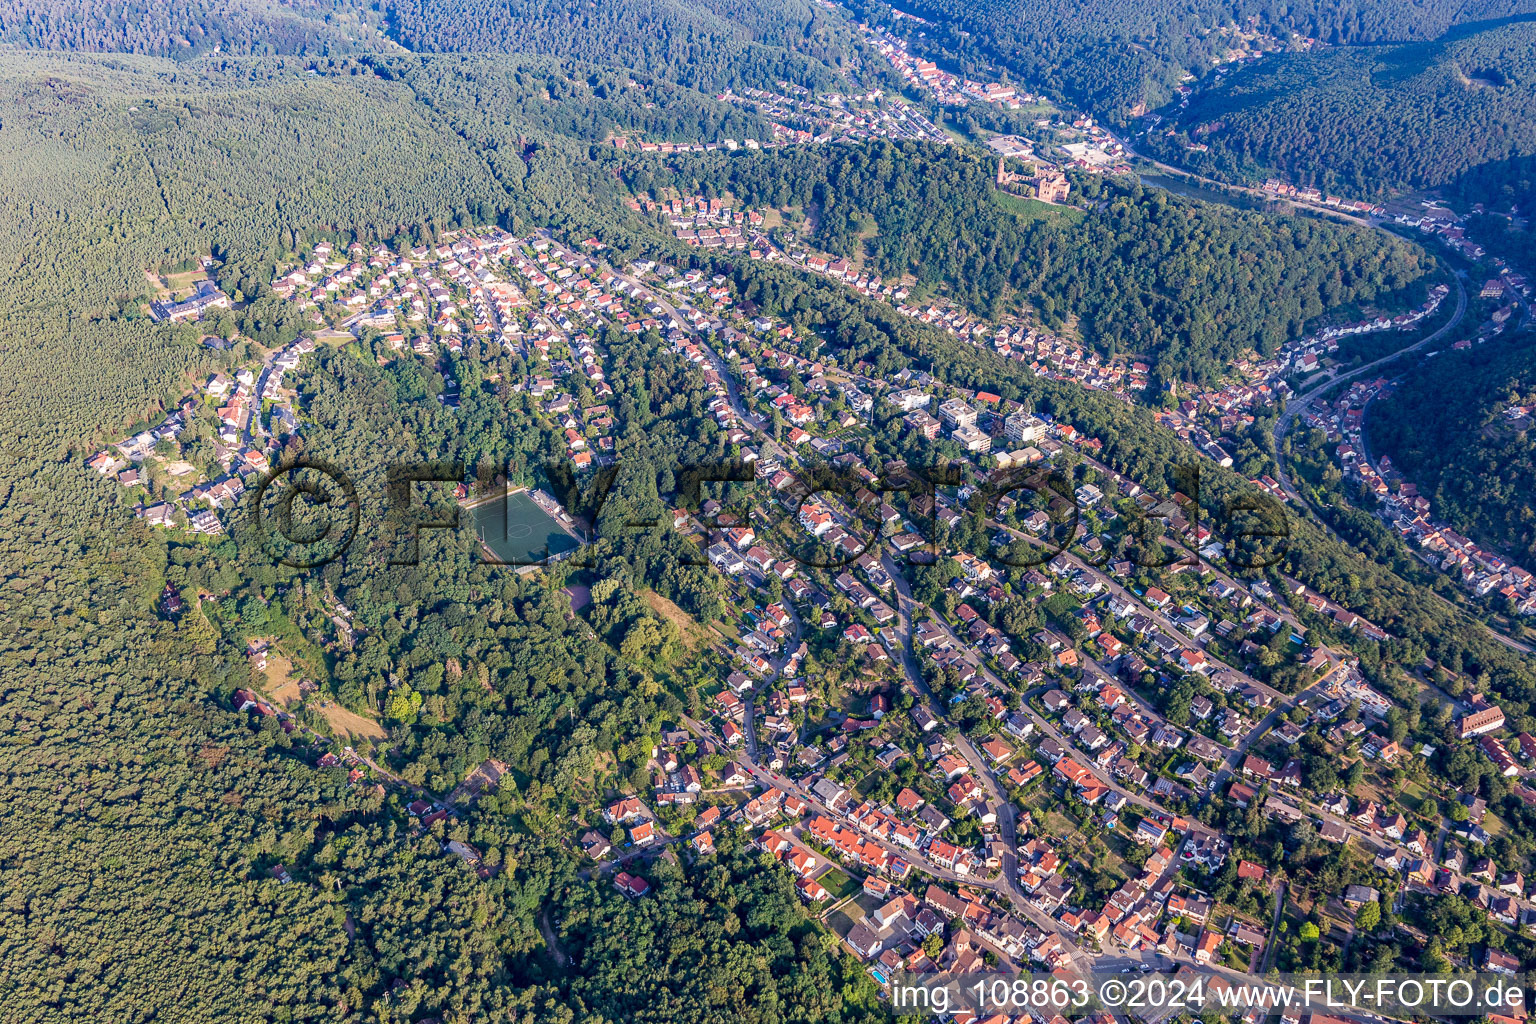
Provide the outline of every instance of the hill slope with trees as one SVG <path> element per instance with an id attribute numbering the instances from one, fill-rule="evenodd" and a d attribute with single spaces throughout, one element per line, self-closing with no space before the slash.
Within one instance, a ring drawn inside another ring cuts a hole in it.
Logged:
<path id="1" fill-rule="evenodd" d="M 328 54 L 376 47 L 381 40 L 375 28 L 377 13 L 351 0 L 192 0 L 171 4 L 148 0 L 0 0 L 0 41 L 26 47 L 55 50 L 146 54 L 183 59 L 214 52 L 237 54 Z"/>
<path id="2" fill-rule="evenodd" d="M 1531 431 L 1533 416 L 1510 418 L 1509 408 L 1536 407 L 1536 352 L 1527 334 L 1465 352 L 1446 352 L 1410 374 L 1395 393 L 1373 404 L 1368 424 L 1372 453 L 1390 455 L 1407 478 L 1432 500 L 1436 514 L 1458 530 L 1498 551 L 1527 569 L 1536 564 L 1536 513 L 1530 498 L 1536 491 L 1536 432 Z"/>
<path id="3" fill-rule="evenodd" d="M 1337 45 L 1434 40 L 1458 25 L 1536 12 L 1532 0 L 1427 0 L 1409 5 L 1390 0 L 1349 0 L 1336 4 L 1315 0 L 1279 5 L 1263 0 L 1199 0 L 1181 5 L 1149 0 L 1053 0 L 1026 4 L 1013 0 L 916 0 L 898 6 L 932 22 L 924 26 L 890 22 L 890 7 L 876 0 L 865 0 L 854 5 L 866 19 L 906 33 L 915 46 L 955 69 L 974 73 L 988 67 L 1004 69 L 1026 88 L 1068 100 L 1111 120 L 1125 119 L 1142 106 L 1155 107 L 1165 104 L 1186 72 L 1205 73 L 1215 59 L 1223 59 L 1237 38 L 1267 37 L 1269 46 L 1290 47 L 1309 39 Z"/>
<path id="4" fill-rule="evenodd" d="M 1233 179 L 1260 179 L 1276 175 L 1296 183 L 1354 197 L 1380 197 L 1395 191 L 1446 185 L 1480 165 L 1536 153 L 1536 24 L 1526 19 L 1433 42 L 1398 46 L 1362 46 L 1268 57 L 1199 92 L 1168 135 L 1160 129 L 1148 137 L 1154 151 L 1202 173 Z M 1209 147 L 1204 153 L 1187 150 L 1194 143 Z"/>
<path id="5" fill-rule="evenodd" d="M 677 184 L 693 189 L 705 181 L 749 204 L 796 207 L 816 212 L 815 245 L 836 254 L 861 257 L 888 280 L 914 274 L 920 286 L 943 291 L 983 315 L 996 316 L 1028 306 L 1055 330 L 1075 330 L 1088 346 L 1102 353 L 1146 355 L 1164 380 L 1212 380 L 1249 347 L 1269 354 L 1326 310 L 1347 302 L 1384 299 L 1409 288 L 1419 292 L 1434 263 L 1421 248 L 1360 228 L 1303 216 L 1277 217 L 1174 196 L 1167 192 L 1084 175 L 1074 185 L 1087 210 L 1028 204 L 1038 217 L 1012 216 L 997 201 L 991 160 L 953 147 L 880 143 L 862 148 L 809 149 L 757 157 L 698 162 L 674 175 L 646 166 L 630 174 L 631 185 L 642 190 Z"/>
<path id="6" fill-rule="evenodd" d="M 539 0 L 386 0 L 383 6 L 390 35 L 413 51 L 536 54 L 630 67 L 679 83 L 708 89 L 743 83 L 767 86 L 780 79 L 810 87 L 829 86 L 845 66 L 855 41 L 845 21 L 805 0 L 636 0 L 597 4 L 573 0 L 553 4 Z"/>

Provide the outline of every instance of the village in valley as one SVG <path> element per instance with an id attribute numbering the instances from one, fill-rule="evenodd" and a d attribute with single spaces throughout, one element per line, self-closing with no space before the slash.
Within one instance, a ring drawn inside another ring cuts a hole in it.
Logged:
<path id="1" fill-rule="evenodd" d="M 1501 709 L 1475 691 L 1441 689 L 1448 666 L 1424 665 L 1412 711 L 1369 681 L 1353 642 L 1395 642 L 1379 624 L 1271 569 L 1247 567 L 1190 496 L 1119 474 L 1099 458 L 1104 442 L 1032 409 L 910 367 L 883 374 L 822 359 L 819 339 L 739 302 L 733 280 L 660 256 L 610 265 L 601 242 L 478 227 L 408 248 L 317 243 L 280 270 L 270 286 L 310 319 L 292 343 L 205 379 L 165 420 L 95 454 L 89 465 L 141 497 L 140 515 L 153 525 L 218 536 L 304 428 L 305 412 L 290 379 L 316 346 L 371 341 L 381 360 L 420 358 L 447 372 L 439 404 L 454 410 L 466 340 L 516 357 L 529 373 L 492 385 L 526 394 L 579 477 L 622 463 L 605 340 L 611 333 L 651 336 L 696 368 L 711 395 L 707 411 L 755 480 L 747 504 L 674 509 L 672 523 L 729 593 L 727 623 L 695 631 L 715 682 L 651 751 L 652 790 L 618 794 L 580 823 L 576 855 L 630 899 L 647 899 L 656 857 L 710 858 L 722 829 L 742 834 L 789 870 L 801 899 L 883 988 L 904 972 L 1133 971 L 1219 967 L 1235 979 L 1306 966 L 1305 933 L 1348 949 L 1364 907 L 1422 938 L 1410 900 L 1455 893 L 1504 929 L 1536 925 L 1536 887 L 1489 855 L 1499 828 L 1483 800 L 1430 771 L 1435 745 L 1410 739 L 1433 719 L 1452 720 L 1458 740 L 1493 762 L 1520 800 L 1536 805 L 1536 739 L 1510 735 Z M 633 195 L 626 205 L 692 251 L 771 263 L 828 279 L 1047 378 L 1144 405 L 1156 378 L 1135 353 L 1107 359 L 1019 314 L 996 322 L 815 247 L 776 210 L 744 208 L 727 196 Z M 1350 347 L 1387 333 L 1428 334 L 1453 291 L 1439 282 L 1415 308 L 1327 321 L 1266 357 L 1251 352 L 1214 385 L 1176 389 L 1156 417 L 1211 463 L 1227 468 L 1253 424 L 1332 379 Z M 866 42 L 914 92 L 950 109 L 977 102 L 1032 115 L 1036 137 L 993 135 L 997 191 L 1052 206 L 1072 200 L 1070 173 L 1129 174 L 1128 150 L 1090 117 L 1065 118 L 1027 89 L 957 77 L 910 53 L 898 34 L 860 24 Z M 1364 445 L 1364 409 L 1389 383 L 1364 378 L 1299 418 L 1326 431 L 1345 470 L 1373 493 L 1381 516 L 1427 561 L 1457 575 L 1474 595 L 1502 594 L 1524 615 L 1536 614 L 1532 576 L 1435 521 L 1429 502 Z M 771 137 L 686 142 L 615 133 L 610 146 L 652 156 L 886 139 L 949 143 L 949 132 L 895 93 L 819 94 L 785 83 L 718 97 L 766 119 Z M 1427 232 L 1468 260 L 1485 258 L 1440 207 L 1387 209 L 1269 181 L 1267 195 Z M 446 796 L 411 787 L 410 818 L 421 833 L 461 816 L 506 770 L 489 760 Z M 1491 312 L 1478 340 L 1495 336 L 1529 292 L 1517 270 L 1500 263 L 1479 298 Z M 313 733 L 317 764 L 345 764 L 355 785 L 407 785 L 346 745 L 338 754 Z M 195 321 L 230 304 L 210 280 L 182 300 L 155 303 L 155 318 Z M 1278 862 L 1263 837 L 1272 826 L 1339 885 L 1323 889 Z M 304 729 L 272 695 L 241 690 L 237 708 Z M 913 463 L 964 468 L 958 486 L 914 487 Z M 1298 500 L 1283 472 L 1250 479 L 1277 507 Z M 462 837 L 443 846 L 485 878 L 496 870 Z M 335 645 L 357 641 L 349 612 L 328 595 Z M 1467 966 L 1502 972 L 1511 959 L 1489 942 Z M 539 506 L 579 538 L 571 512 L 537 488 Z M 830 467 L 848 482 L 832 492 L 811 482 Z M 277 654 L 261 642 L 247 652 L 254 666 Z"/>
<path id="2" fill-rule="evenodd" d="M 662 214 L 679 239 L 691 246 L 745 250 L 750 258 L 780 262 L 842 282 L 863 295 L 888 301 L 899 312 L 1010 358 L 1026 361 L 1036 375 L 1073 382 L 1135 403 L 1148 386 L 1150 367 L 1131 357 L 1106 363 L 1073 343 L 1020 320 L 992 324 L 942 300 L 909 305 L 910 287 L 856 269 L 848 259 L 817 252 L 796 241 L 785 248 L 764 229 L 764 212 L 733 210 L 725 200 L 694 197 L 662 201 L 632 201 L 633 209 Z M 1399 313 L 1329 324 L 1312 334 L 1290 341 L 1268 359 L 1249 358 L 1234 365 L 1228 381 L 1209 389 L 1191 389 L 1175 408 L 1159 415 L 1163 422 L 1220 466 L 1233 466 L 1228 439 L 1253 424 L 1254 416 L 1292 398 L 1303 382 L 1319 379 L 1345 342 L 1384 332 L 1411 333 L 1434 319 L 1452 290 L 1442 282 L 1431 287 L 1423 304 Z M 1460 570 L 1471 591 L 1481 597 L 1495 590 L 1512 600 L 1522 615 L 1536 614 L 1536 591 L 1530 573 L 1473 544 L 1427 516 L 1428 503 L 1411 484 L 1389 486 L 1367 464 L 1355 462 L 1353 455 L 1340 455 L 1347 468 L 1359 470 L 1381 500 L 1393 499 L 1381 514 L 1428 558 L 1437 552 L 1450 556 L 1443 568 Z M 1530 291 L 1522 274 L 1500 263 L 1500 274 L 1485 284 L 1479 298 L 1497 303 L 1477 338 L 1455 342 L 1454 348 L 1465 348 L 1498 334 Z M 1281 484 L 1266 474 L 1251 480 L 1261 491 L 1281 500 L 1290 500 Z M 1374 398 L 1384 381 L 1366 396 L 1357 393 L 1360 386 L 1339 399 L 1340 409 Z M 1336 417 L 1326 425 L 1335 441 L 1349 428 L 1347 418 Z M 1361 417 L 1357 411 L 1345 448 L 1352 453 L 1358 445 Z M 1325 425 L 1322 415 L 1308 412 L 1301 419 L 1308 426 Z M 980 438 L 956 438 L 973 453 Z M 1398 496 L 1414 513 L 1400 518 Z M 941 425 L 936 418 L 928 429 L 935 438 Z"/>
<path id="3" fill-rule="evenodd" d="M 316 346 L 374 338 L 388 357 L 452 366 L 469 337 L 523 359 L 526 379 L 495 382 L 530 395 L 578 475 L 620 463 L 604 340 L 609 331 L 653 336 L 696 368 L 711 395 L 707 410 L 756 478 L 746 505 L 675 509 L 671 527 L 689 539 L 729 590 L 729 630 L 713 629 L 697 654 L 714 668 L 715 684 L 652 750 L 653 789 L 613 796 L 571 850 L 633 900 L 648 897 L 647 867 L 659 856 L 711 857 L 720 829 L 740 830 L 790 870 L 803 901 L 882 986 L 904 971 L 1128 970 L 1217 965 L 1238 978 L 1299 966 L 1305 929 L 1347 946 L 1363 907 L 1410 922 L 1414 895 L 1457 893 L 1505 929 L 1536 924 L 1536 904 L 1519 866 L 1490 860 L 1499 826 L 1483 800 L 1429 771 L 1434 746 L 1409 740 L 1421 717 L 1454 719 L 1460 740 L 1494 761 L 1519 799 L 1535 804 L 1536 739 L 1510 735 L 1500 708 L 1473 691 L 1453 699 L 1422 678 L 1429 703 L 1411 713 L 1368 681 L 1353 640 L 1394 641 L 1380 626 L 1274 570 L 1246 568 L 1189 497 L 1122 475 L 1099 459 L 1104 442 L 1032 409 L 909 367 L 882 375 L 820 359 L 818 341 L 781 319 L 741 309 L 732 280 L 657 257 L 610 266 L 600 243 L 481 227 L 408 249 L 314 244 L 271 282 L 313 325 L 291 344 L 202 381 L 165 420 L 94 455 L 90 467 L 145 497 L 139 514 L 156 526 L 218 536 L 304 428 L 305 411 L 291 381 Z M 764 229 L 765 215 L 718 199 L 634 197 L 630 209 L 664 219 L 684 249 L 725 249 L 832 279 L 1048 377 L 1138 400 L 1150 373 L 1134 356 L 1107 362 L 1026 322 L 992 323 L 940 301 L 910 303 L 908 289 Z M 1219 420 L 1287 399 L 1351 335 L 1414 328 L 1448 297 L 1442 285 L 1415 311 L 1329 327 L 1236 369 L 1232 384 L 1190 396 L 1162 417 L 1214 463 L 1230 465 Z M 1356 384 L 1333 411 L 1316 412 L 1402 532 L 1484 591 L 1507 578 L 1532 612 L 1531 578 L 1433 523 L 1427 503 L 1360 449 L 1358 412 L 1382 382 Z M 415 790 L 409 811 L 418 830 L 454 817 L 497 784 L 490 761 L 452 795 Z M 1277 822 L 1307 860 L 1336 864 L 1349 883 L 1325 892 L 1297 881 L 1259 840 Z M 348 747 L 336 753 L 315 736 L 318 764 L 345 763 L 357 784 L 405 785 Z M 925 457 L 964 468 L 962 484 L 925 490 L 910 483 Z M 241 690 L 237 709 L 297 724 L 270 695 Z M 897 437 L 908 458 L 869 459 L 876 431 Z M 458 838 L 444 848 L 486 877 L 495 869 Z M 845 474 L 845 493 L 811 487 L 817 466 Z M 346 609 L 332 598 L 337 643 L 354 641 Z M 1504 955 L 1490 943 L 1469 966 L 1501 970 Z M 991 504 L 972 500 L 994 479 L 1016 482 Z M 209 283 L 188 317 L 216 308 Z M 451 385 L 436 400 L 449 410 L 459 401 Z M 1257 489 L 1285 494 L 1266 476 Z"/>
<path id="4" fill-rule="evenodd" d="M 3 1024 L 223 1024 L 1536 1024 L 1536 87 L 1536 0 L 1064 0 L 771 0 L 199 0 L 0 0 L 0 243 L 5 265 L 0 513 L 8 523 L 0 637 L 8 734 Z"/>
<path id="5" fill-rule="evenodd" d="M 1434 515 L 1432 501 L 1396 469 L 1390 456 L 1372 457 L 1363 429 L 1371 402 L 1391 393 L 1391 384 L 1385 377 L 1355 382 L 1329 406 L 1302 414 L 1303 424 L 1324 431 L 1346 478 L 1362 487 L 1378 505 L 1377 514 L 1399 535 L 1410 543 L 1419 558 L 1453 576 L 1468 592 L 1480 598 L 1498 597 L 1506 600 L 1517 616 L 1536 615 L 1536 581 L 1530 571 L 1479 545 Z"/>

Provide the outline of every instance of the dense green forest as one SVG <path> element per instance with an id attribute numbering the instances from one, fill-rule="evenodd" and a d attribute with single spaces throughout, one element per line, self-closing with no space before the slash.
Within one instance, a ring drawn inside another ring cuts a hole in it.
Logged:
<path id="1" fill-rule="evenodd" d="M 1207 381 L 1219 377 L 1234 358 L 1249 348 L 1270 354 L 1328 308 L 1386 298 L 1425 278 L 1434 265 L 1422 249 L 1359 228 L 1308 217 L 1275 217 L 1177 197 L 1166 192 L 1085 175 L 1074 182 L 1083 211 L 1032 204 L 1039 217 L 1016 216 L 996 201 L 992 161 L 957 148 L 883 143 L 856 149 L 809 149 L 767 156 L 695 161 L 674 173 L 641 164 L 628 175 L 636 190 L 708 184 L 751 205 L 791 206 L 815 211 L 815 244 L 835 254 L 867 256 L 867 264 L 890 280 L 912 273 L 922 288 L 940 288 L 980 314 L 995 317 L 1027 305 L 1055 330 L 1074 329 L 1090 347 L 1107 354 L 1147 355 L 1162 379 Z"/>
<path id="2" fill-rule="evenodd" d="M 365 75 L 318 79 L 286 64 L 231 61 L 187 67 L 147 58 L 106 58 L 45 56 L 8 60 L 0 77 L 0 101 L 7 113 L 0 128 L 0 170 L 8 184 L 0 201 L 0 249 L 8 266 L 20 268 L 0 302 L 8 337 L 0 424 L 11 441 L 40 447 L 72 442 L 97 429 L 121 430 L 191 382 L 183 374 L 206 365 L 207 356 L 184 331 L 150 325 L 139 318 L 139 302 L 148 292 L 145 271 L 209 253 L 249 268 L 248 282 L 230 266 L 231 284 L 244 300 L 270 279 L 263 261 L 308 228 L 341 229 L 372 237 L 392 237 L 403 225 L 468 219 L 471 207 L 495 215 L 499 189 L 483 162 L 455 135 L 443 131 L 405 88 Z M 252 319 L 284 315 L 274 304 L 253 309 Z"/>
<path id="3" fill-rule="evenodd" d="M 316 769 L 316 750 L 263 720 L 229 711 L 228 694 L 249 677 L 240 643 L 251 613 L 213 598 L 173 625 L 151 609 L 163 581 L 188 589 L 240 587 L 252 570 L 224 550 L 179 545 L 125 517 L 106 483 L 82 479 L 74 466 L 6 473 L 1 507 L 7 574 L 0 611 L 16 627 L 0 633 L 0 683 L 8 693 L 11 730 L 5 750 L 0 856 L 8 878 L 0 945 L 12 982 L 4 1017 L 40 1023 L 87 1020 L 366 1020 L 403 1024 L 432 1015 L 447 1019 L 717 1021 L 875 1021 L 869 982 L 820 943 L 782 869 L 762 866 L 723 831 L 720 858 L 688 869 L 664 860 L 652 874 L 653 894 L 640 906 L 576 874 L 570 853 L 536 822 L 573 795 L 551 763 L 480 807 L 463 823 L 416 838 L 405 820 L 401 797 L 347 786 L 345 769 Z M 615 670 L 616 655 L 572 626 L 549 590 L 508 585 L 494 596 L 496 627 L 546 653 L 570 651 L 600 673 Z M 495 677 L 557 688 L 547 696 L 514 698 L 505 721 L 546 702 L 575 738 L 599 733 L 583 713 L 572 730 L 563 701 L 594 678 L 559 660 Z M 475 843 L 501 870 L 484 881 L 439 847 L 448 837 Z M 560 966 L 538 932 L 541 911 L 560 921 Z M 281 863 L 294 880 L 281 885 L 268 871 Z"/>
<path id="4" fill-rule="evenodd" d="M 1507 213 L 1513 208 L 1528 211 L 1536 200 L 1536 155 L 1485 163 L 1468 171 L 1447 185 L 1443 191 L 1466 212 L 1481 203 L 1489 209 Z"/>
<path id="5" fill-rule="evenodd" d="M 378 16 L 367 5 L 350 0 L 192 0 L 171 4 L 150 0 L 0 0 L 0 41 L 39 49 L 136 53 L 185 59 L 216 51 L 239 54 L 321 54 L 376 48 L 382 40 L 373 26 Z"/>
<path id="6" fill-rule="evenodd" d="M 1536 231 L 1532 230 L 1528 214 L 1536 207 L 1536 155 L 1483 164 L 1463 175 L 1443 189 L 1447 199 L 1468 216 L 1466 223 L 1468 234 L 1488 251 L 1522 271 L 1536 266 Z M 1517 214 L 1523 215 L 1518 223 L 1512 218 Z"/>
<path id="7" fill-rule="evenodd" d="M 1452 26 L 1536 11 L 1530 0 L 1430 0 L 1409 5 L 1392 0 L 1278 3 L 1273 0 L 1199 0 L 1181 5 L 1151 0 L 1054 0 L 1027 4 L 1002 0 L 916 0 L 895 6 L 936 23 L 919 28 L 896 23 L 922 51 L 956 69 L 975 74 L 990 67 L 1005 70 L 1028 88 L 1046 91 L 1112 119 L 1124 119 L 1141 106 L 1156 107 L 1167 101 L 1186 72 L 1204 72 L 1235 43 L 1235 31 L 1263 33 L 1280 46 L 1300 36 L 1338 45 L 1436 39 Z M 889 23 L 889 6 L 876 0 L 861 0 L 853 6 L 873 23 Z"/>
<path id="8" fill-rule="evenodd" d="M 1527 335 L 1514 335 L 1465 352 L 1446 352 L 1408 374 L 1396 392 L 1372 405 L 1367 426 L 1373 453 L 1391 455 L 1405 475 L 1432 501 L 1435 513 L 1461 532 L 1482 542 L 1526 568 L 1536 563 L 1536 512 L 1530 499 L 1536 492 L 1536 435 L 1531 431 L 1532 417 L 1513 419 L 1505 414 L 1510 407 L 1536 407 L 1536 354 Z"/>
<path id="9" fill-rule="evenodd" d="M 1521 20 L 1450 36 L 1440 41 L 1394 46 L 1361 46 L 1269 57 L 1199 91 L 1169 134 L 1161 127 L 1147 137 L 1153 151 L 1203 173 L 1230 178 L 1262 178 L 1273 175 L 1351 197 L 1378 197 L 1394 191 L 1446 185 L 1479 165 L 1536 153 L 1536 22 Z M 1209 147 L 1201 153 L 1186 149 L 1195 142 Z"/>
<path id="10" fill-rule="evenodd" d="M 845 69 L 854 41 L 846 22 L 805 0 L 637 0 L 598 4 L 579 2 L 550 3 L 539 0 L 386 0 L 382 5 L 390 34 L 412 51 L 541 54 L 631 67 L 687 85 L 709 89 L 739 83 L 766 85 L 780 79 L 811 87 L 830 85 Z"/>
<path id="11" fill-rule="evenodd" d="M 542 140 L 565 139 L 601 144 L 614 132 L 637 132 L 649 139 L 712 142 L 725 138 L 767 138 L 771 131 L 765 119 L 660 77 L 573 60 L 488 56 L 421 59 L 378 56 L 366 62 L 382 77 L 407 81 L 431 108 L 452 119 L 479 119 L 477 132 L 497 130 Z"/>
<path id="12" fill-rule="evenodd" d="M 51 50 L 133 53 L 187 59 L 211 53 L 256 55 L 297 54 L 325 56 L 361 52 L 456 52 L 572 58 L 635 69 L 679 83 L 714 88 L 737 82 L 764 84 L 781 79 L 812 86 L 832 83 L 843 73 L 856 43 L 844 20 L 804 0 L 626 0 L 598 5 L 574 2 L 555 4 L 510 0 L 197 0 L 176 4 L 122 0 L 0 0 L 0 42 Z"/>

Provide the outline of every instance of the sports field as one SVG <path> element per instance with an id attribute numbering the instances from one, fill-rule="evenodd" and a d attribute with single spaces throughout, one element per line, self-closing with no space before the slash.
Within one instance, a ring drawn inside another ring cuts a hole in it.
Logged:
<path id="1" fill-rule="evenodd" d="M 526 491 L 516 491 L 506 495 L 504 501 L 499 497 L 477 505 L 467 510 L 471 525 L 483 546 L 502 562 L 513 564 L 536 563 L 552 556 L 562 554 L 579 546 L 578 540 L 547 512 L 538 505 Z"/>

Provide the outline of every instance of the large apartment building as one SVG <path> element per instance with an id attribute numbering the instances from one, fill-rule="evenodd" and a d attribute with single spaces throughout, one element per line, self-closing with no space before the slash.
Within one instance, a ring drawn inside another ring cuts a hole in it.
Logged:
<path id="1" fill-rule="evenodd" d="M 1029 412 L 1018 410 L 1005 419 L 1005 435 L 1009 440 L 1025 444 L 1036 444 L 1045 439 L 1047 427 L 1043 421 Z"/>

